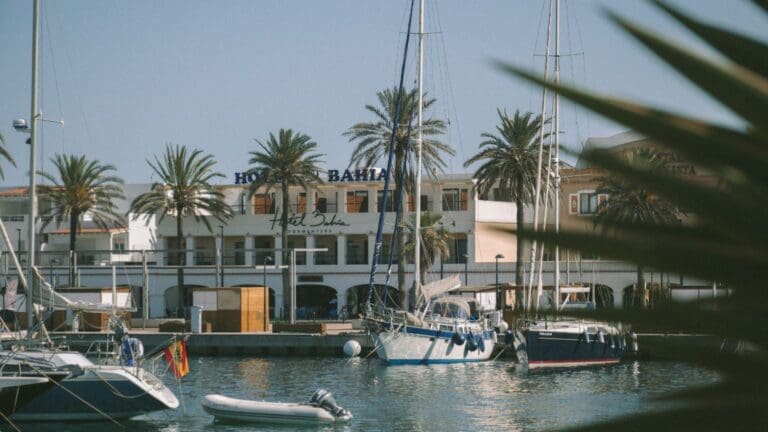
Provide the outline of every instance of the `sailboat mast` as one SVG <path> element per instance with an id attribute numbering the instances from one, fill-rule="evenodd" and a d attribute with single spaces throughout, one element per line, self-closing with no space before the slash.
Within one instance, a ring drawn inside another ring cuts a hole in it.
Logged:
<path id="1" fill-rule="evenodd" d="M 424 57 L 423 53 L 424 31 L 424 0 L 420 0 L 419 7 L 418 58 L 418 94 L 417 129 L 415 175 L 415 212 L 414 235 L 414 267 L 415 291 L 418 297 L 420 291 L 421 279 L 420 281 L 421 229 L 420 215 L 421 213 L 421 190 L 422 142 L 423 136 L 422 132 L 423 114 L 423 73 Z"/>
<path id="2" fill-rule="evenodd" d="M 559 95 L 556 90 L 554 93 L 554 113 L 553 117 L 554 131 L 554 155 L 553 160 L 554 182 L 554 213 L 555 233 L 558 234 L 560 230 L 561 190 L 560 168 L 559 121 L 560 116 L 559 109 Z M 559 84 L 560 72 L 560 0 L 556 0 L 555 11 L 555 50 L 554 63 L 555 61 L 554 81 L 555 85 Z M 556 310 L 559 309 L 560 299 L 560 254 L 559 245 L 555 243 L 554 256 L 554 274 L 555 306 Z"/>
<path id="3" fill-rule="evenodd" d="M 36 134 L 38 115 L 38 83 L 39 31 L 39 12 L 40 0 L 34 0 L 33 7 L 32 69 L 31 96 L 30 136 L 29 201 L 28 240 L 27 251 L 27 286 L 25 286 L 27 323 L 28 336 L 31 332 L 34 321 L 33 315 L 34 311 L 32 297 L 32 288 L 34 284 L 35 248 L 35 223 L 37 215 L 36 176 Z"/>
<path id="4" fill-rule="evenodd" d="M 542 166 L 544 143 L 544 125 L 546 118 L 546 102 L 547 92 L 544 86 L 542 92 L 541 115 L 539 141 L 539 148 L 536 184 L 534 198 L 534 210 L 533 231 L 538 231 L 539 211 L 541 199 L 541 188 Z M 527 290 L 527 301 L 526 310 L 530 310 L 532 301 L 532 290 L 534 282 L 535 270 L 535 264 L 537 257 L 537 242 L 534 238 L 532 245 L 529 278 L 529 282 Z M 548 81 L 549 56 L 550 52 L 550 41 L 552 22 L 552 0 L 550 0 L 549 5 L 545 60 L 544 75 L 544 82 Z M 537 298 L 534 306 L 537 310 L 539 298 Z"/>

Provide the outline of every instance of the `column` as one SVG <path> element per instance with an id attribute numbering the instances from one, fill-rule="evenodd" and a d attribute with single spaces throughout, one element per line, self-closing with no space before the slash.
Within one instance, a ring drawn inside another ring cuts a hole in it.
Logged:
<path id="1" fill-rule="evenodd" d="M 315 236 L 309 235 L 307 236 L 306 237 L 306 248 L 314 248 L 315 246 Z M 315 261 L 314 260 L 314 255 L 316 255 L 312 252 L 308 252 L 307 255 L 306 266 L 310 266 L 314 265 Z"/>
<path id="2" fill-rule="evenodd" d="M 253 249 L 255 248 L 255 236 L 249 233 L 245 234 L 245 251 L 244 255 L 245 265 L 258 265 L 259 263 L 254 263 L 254 253 Z"/>
<path id="3" fill-rule="evenodd" d="M 349 319 L 349 313 L 346 309 L 347 301 L 347 297 L 346 290 L 338 290 L 337 293 L 337 310 L 338 316 L 341 320 L 342 316 L 345 319 Z M 342 311 L 346 312 L 345 315 L 342 315 Z"/>
<path id="4" fill-rule="evenodd" d="M 185 239 L 186 259 L 186 265 L 194 265 L 195 247 L 195 237 L 191 235 L 187 235 Z"/>
<path id="5" fill-rule="evenodd" d="M 342 266 L 346 265 L 346 237 L 343 235 L 337 235 L 337 261 L 338 265 Z"/>
<path id="6" fill-rule="evenodd" d="M 368 237 L 368 263 L 366 264 L 370 265 L 371 264 L 370 260 L 373 259 L 373 254 L 375 247 L 376 235 L 374 234 L 369 234 Z"/>

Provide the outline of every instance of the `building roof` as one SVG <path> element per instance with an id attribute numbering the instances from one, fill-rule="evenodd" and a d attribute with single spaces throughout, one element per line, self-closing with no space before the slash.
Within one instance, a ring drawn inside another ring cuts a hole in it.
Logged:
<path id="1" fill-rule="evenodd" d="M 609 149 L 640 141 L 647 139 L 645 136 L 633 131 L 627 131 L 605 137 L 591 137 L 586 140 L 582 151 L 587 151 L 599 149 Z M 588 168 L 589 166 L 588 162 L 580 158 L 576 162 L 576 168 Z"/>

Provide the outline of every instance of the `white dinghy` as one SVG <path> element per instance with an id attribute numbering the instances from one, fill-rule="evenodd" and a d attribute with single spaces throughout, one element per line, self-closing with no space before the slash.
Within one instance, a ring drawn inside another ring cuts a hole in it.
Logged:
<path id="1" fill-rule="evenodd" d="M 233 398 L 216 394 L 207 395 L 203 398 L 202 405 L 205 411 L 218 419 L 248 422 L 292 424 L 315 424 L 344 423 L 349 421 L 353 416 L 350 412 L 337 405 L 331 393 L 325 390 L 317 390 L 309 403 L 289 403 L 257 401 Z"/>

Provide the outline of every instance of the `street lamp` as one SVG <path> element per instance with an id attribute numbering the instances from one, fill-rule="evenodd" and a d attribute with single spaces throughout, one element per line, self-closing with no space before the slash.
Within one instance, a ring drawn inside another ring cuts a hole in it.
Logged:
<path id="1" fill-rule="evenodd" d="M 224 288 L 224 226 L 219 224 L 220 234 L 220 286 Z"/>
<path id="2" fill-rule="evenodd" d="M 497 310 L 501 310 L 501 291 L 499 281 L 499 259 L 503 259 L 505 257 L 500 253 L 495 256 L 495 265 L 496 287 L 496 300 Z"/>
<path id="3" fill-rule="evenodd" d="M 465 260 L 465 267 L 464 271 L 465 275 L 464 283 L 467 287 L 469 285 L 468 280 L 468 264 L 469 256 L 466 252 L 463 256 Z"/>

